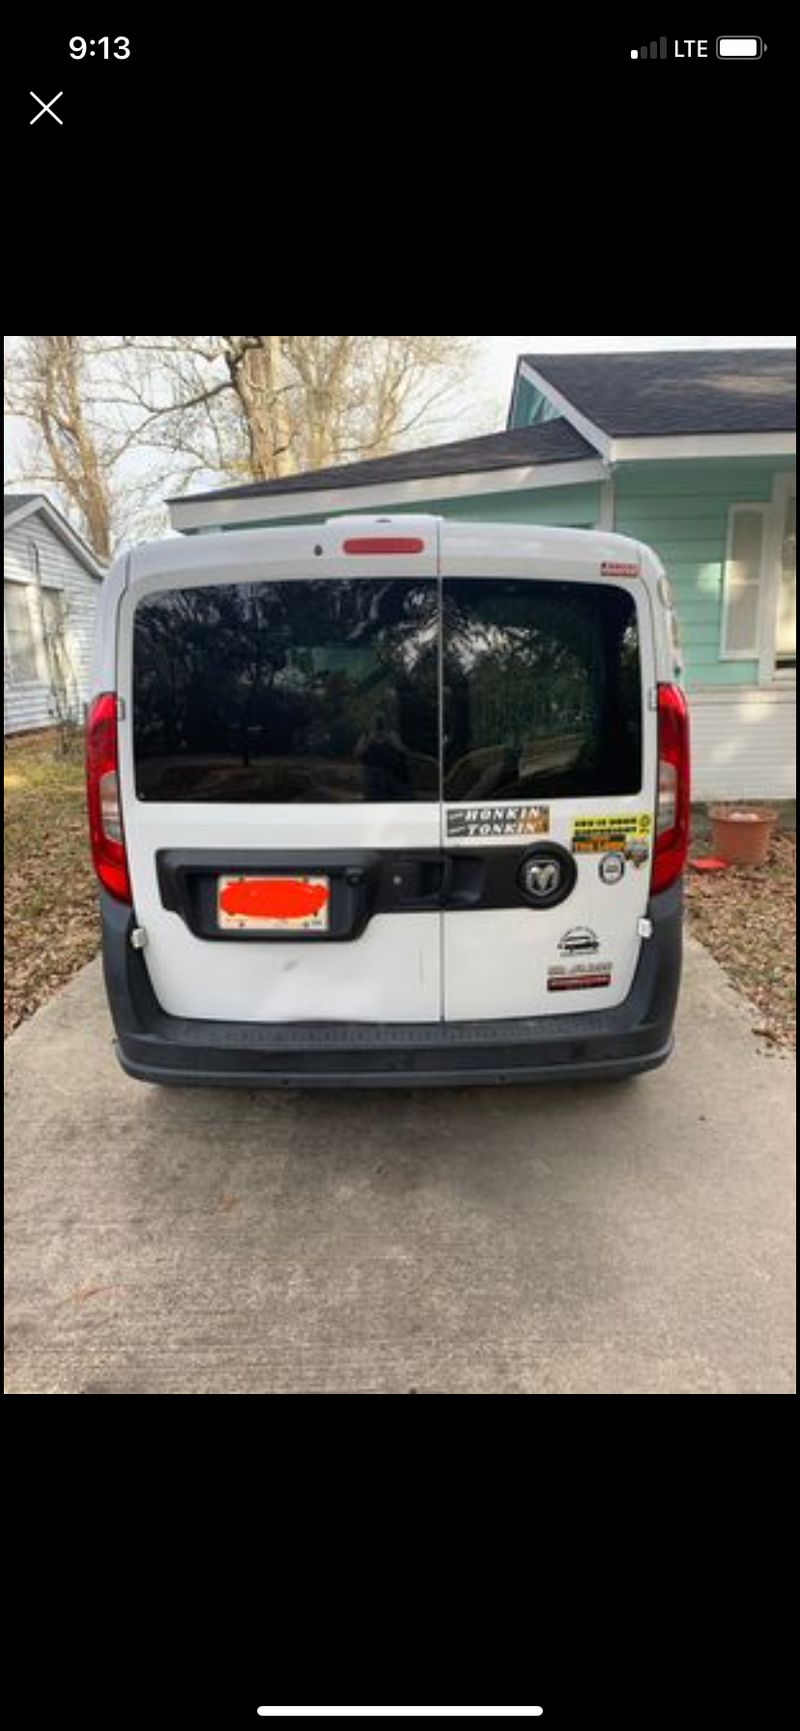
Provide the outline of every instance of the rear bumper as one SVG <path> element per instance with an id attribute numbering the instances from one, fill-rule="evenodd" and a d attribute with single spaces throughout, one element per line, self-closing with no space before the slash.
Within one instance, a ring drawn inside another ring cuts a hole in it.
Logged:
<path id="1" fill-rule="evenodd" d="M 682 891 L 679 883 L 650 902 L 653 937 L 644 941 L 632 988 L 624 1003 L 612 1009 L 512 1020 L 433 1024 L 293 1023 L 281 1025 L 212 1022 L 169 1016 L 156 1001 L 141 951 L 131 949 L 132 911 L 101 892 L 104 968 L 119 1060 L 127 1073 L 137 1079 L 168 1084 L 293 1087 L 468 1085 L 624 1076 L 656 1067 L 668 1058 L 673 1044 L 672 1028 L 680 978 L 682 937 Z"/>

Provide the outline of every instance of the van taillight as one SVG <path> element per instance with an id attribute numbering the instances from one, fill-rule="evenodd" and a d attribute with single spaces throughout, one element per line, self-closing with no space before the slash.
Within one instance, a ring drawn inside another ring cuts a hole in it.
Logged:
<path id="1" fill-rule="evenodd" d="M 424 551 L 424 542 L 420 537 L 404 536 L 372 536 L 345 539 L 343 543 L 343 553 L 351 555 L 393 555 L 416 554 Z"/>
<path id="2" fill-rule="evenodd" d="M 117 731 L 117 700 L 115 695 L 106 693 L 94 700 L 89 711 L 86 733 L 87 798 L 93 864 L 98 877 L 105 888 L 118 900 L 128 903 L 132 900 L 122 824 L 119 785 Z"/>
<path id="3" fill-rule="evenodd" d="M 658 686 L 658 788 L 656 814 L 656 832 L 651 889 L 656 892 L 666 889 L 679 877 L 685 865 L 689 843 L 690 799 L 690 756 L 688 707 L 682 690 L 677 685 L 665 683 Z"/>

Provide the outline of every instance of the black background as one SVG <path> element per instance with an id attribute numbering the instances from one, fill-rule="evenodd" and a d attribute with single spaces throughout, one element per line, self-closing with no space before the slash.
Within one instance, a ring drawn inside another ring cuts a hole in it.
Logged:
<path id="1" fill-rule="evenodd" d="M 756 20 L 768 48 L 758 63 L 728 63 L 716 59 L 716 28 L 634 23 L 624 27 L 539 15 L 516 23 L 498 17 L 493 30 L 454 19 L 446 41 L 432 29 L 430 14 L 405 14 L 402 22 L 345 12 L 334 17 L 322 10 L 282 16 L 265 9 L 200 14 L 176 9 L 112 14 L 98 20 L 45 12 L 8 27 L 5 67 L 7 121 L 36 169 L 52 163 L 56 152 L 77 163 L 76 148 L 113 149 L 116 169 L 145 156 L 164 167 L 172 152 L 208 148 L 202 170 L 275 176 L 301 168 L 340 176 L 341 191 L 364 179 L 363 149 L 383 157 L 448 129 L 447 144 L 455 157 L 477 139 L 488 152 L 493 117 L 510 129 L 520 122 L 532 142 L 547 115 L 600 143 L 603 135 L 627 133 L 630 124 L 672 115 L 669 145 L 677 150 L 687 129 L 709 124 L 715 106 L 721 116 L 716 147 L 734 150 L 743 134 L 755 143 L 760 116 L 771 119 L 764 150 L 790 135 L 791 115 L 780 107 L 794 84 L 794 32 L 787 13 L 773 31 L 764 18 Z M 69 39 L 77 33 L 88 40 L 121 36 L 130 38 L 130 59 L 70 58 Z M 631 62 L 630 50 L 665 33 L 671 57 L 665 62 Z M 45 115 L 30 127 L 38 106 L 29 98 L 31 88 L 46 102 L 60 89 L 61 128 Z M 707 39 L 708 58 L 674 58 L 674 44 L 685 37 Z M 314 146 L 325 140 L 324 161 Z"/>
<path id="2" fill-rule="evenodd" d="M 740 28 L 758 28 L 767 47 L 758 63 L 725 63 L 716 58 L 716 37 L 731 21 L 643 22 L 637 8 L 626 22 L 532 15 L 515 23 L 498 15 L 490 30 L 485 17 L 479 37 L 472 19 L 453 20 L 446 40 L 433 28 L 430 13 L 409 11 L 402 19 L 311 9 L 283 14 L 260 8 L 200 13 L 184 8 L 137 10 L 112 8 L 103 17 L 66 12 L 20 16 L 4 29 L 7 116 L 18 137 L 25 124 L 40 153 L 43 134 L 69 150 L 72 138 L 96 144 L 102 135 L 125 155 L 146 141 L 156 150 L 171 140 L 212 139 L 222 120 L 234 122 L 236 134 L 216 138 L 222 152 L 233 152 L 240 141 L 261 139 L 264 171 L 299 159 L 316 126 L 335 118 L 338 131 L 328 135 L 328 168 L 337 157 L 346 171 L 379 120 L 371 147 L 390 148 L 404 135 L 411 140 L 452 113 L 460 113 L 462 141 L 500 104 L 509 119 L 526 112 L 532 127 L 541 115 L 559 111 L 565 121 L 597 120 L 611 126 L 638 112 L 640 102 L 678 101 L 673 142 L 691 119 L 719 103 L 728 115 L 728 137 L 752 128 L 759 113 L 771 114 L 771 140 L 790 135 L 791 115 L 781 115 L 776 98 L 793 87 L 795 31 L 787 12 L 773 30 L 763 14 Z M 61 88 L 61 129 L 45 116 L 32 129 L 31 87 L 46 102 Z M 110 57 L 70 58 L 69 41 L 76 34 L 88 41 L 108 36 Z M 631 62 L 630 51 L 666 34 L 669 60 Z M 675 41 L 706 39 L 708 57 L 675 59 Z M 130 59 L 114 60 L 114 37 L 129 37 Z M 271 124 L 280 114 L 292 122 L 283 136 Z"/>
<path id="3" fill-rule="evenodd" d="M 24 1720 L 95 1726 L 259 1727 L 258 1704 L 285 1701 L 535 1701 L 545 1708 L 540 1727 L 774 1726 L 785 1718 L 794 1649 L 788 1583 L 788 1402 L 765 1399 L 518 1399 L 388 1397 L 177 1400 L 82 1406 L 80 1397 L 62 1397 L 55 1408 L 15 1401 L 9 1412 L 16 1445 L 7 1457 L 7 1674 L 23 1692 Z"/>
<path id="4" fill-rule="evenodd" d="M 187 9 L 69 17 L 20 9 L 4 31 L 6 216 L 18 263 L 8 278 L 11 328 L 174 330 L 217 328 L 222 301 L 232 300 L 236 329 L 288 301 L 286 323 L 313 330 L 322 322 L 368 329 L 380 308 L 400 328 L 512 328 L 636 330 L 785 330 L 792 290 L 788 163 L 794 155 L 794 35 L 787 11 L 775 31 L 759 18 L 768 53 L 757 63 L 630 61 L 630 47 L 662 34 L 664 21 L 620 25 L 557 8 L 485 13 L 326 11 L 306 8 L 192 13 Z M 130 61 L 69 60 L 69 37 L 129 36 Z M 32 127 L 31 89 L 47 102 L 60 90 L 61 127 L 45 114 Z M 714 38 L 732 22 L 671 27 L 669 36 Z"/>
<path id="5" fill-rule="evenodd" d="M 722 248 L 704 262 L 722 295 L 742 269 L 754 291 L 765 216 L 772 206 L 783 221 L 765 234 L 778 262 L 787 244 L 783 161 L 793 142 L 794 35 L 787 11 L 774 31 L 765 17 L 755 20 L 769 47 L 758 63 L 732 64 L 716 60 L 714 39 L 731 20 L 670 25 L 668 39 L 706 36 L 710 58 L 633 63 L 630 49 L 665 32 L 664 20 L 620 24 L 554 9 L 487 13 L 384 12 L 167 9 L 82 16 L 23 10 L 5 31 L 6 163 L 12 165 L 10 196 L 24 225 L 30 198 L 46 201 L 50 226 L 62 221 L 95 248 L 124 247 L 136 267 L 157 234 L 238 249 L 244 226 L 269 252 L 277 232 L 294 223 L 315 264 L 329 273 L 374 264 L 386 241 L 397 271 L 411 259 L 431 261 L 424 242 L 463 214 L 457 242 L 471 254 L 508 204 L 525 223 L 553 222 L 569 237 L 615 232 L 651 242 L 670 267 L 688 268 L 683 248 L 694 215 L 705 219 L 698 236 L 708 244 L 718 225 Z M 131 38 L 130 60 L 70 59 L 68 43 L 73 34 Z M 60 125 L 39 112 L 30 90 L 47 102 L 60 90 Z M 492 255 L 495 265 L 523 262 L 505 247 Z"/>

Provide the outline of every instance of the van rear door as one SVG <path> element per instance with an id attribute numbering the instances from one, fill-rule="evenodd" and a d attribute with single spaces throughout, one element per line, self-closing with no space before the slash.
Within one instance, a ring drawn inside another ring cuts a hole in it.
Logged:
<path id="1" fill-rule="evenodd" d="M 557 536 L 531 529 L 494 531 L 446 522 L 441 533 L 443 608 L 443 844 L 450 862 L 443 936 L 445 1017 L 451 1020 L 524 1017 L 612 1007 L 624 1000 L 633 982 L 648 900 L 656 793 L 657 717 L 649 699 L 656 682 L 650 591 L 638 575 L 629 575 L 634 543 L 604 543 L 596 534 Z"/>
<path id="2" fill-rule="evenodd" d="M 296 1021 L 433 1022 L 442 1016 L 440 891 L 442 884 L 439 725 L 440 611 L 436 520 L 407 518 L 392 530 L 348 531 L 345 519 L 320 527 L 240 532 L 139 549 L 131 557 L 131 578 L 121 601 L 118 640 L 120 769 L 124 827 L 137 921 L 146 934 L 144 957 L 158 1002 L 173 1016 L 253 1023 Z"/>

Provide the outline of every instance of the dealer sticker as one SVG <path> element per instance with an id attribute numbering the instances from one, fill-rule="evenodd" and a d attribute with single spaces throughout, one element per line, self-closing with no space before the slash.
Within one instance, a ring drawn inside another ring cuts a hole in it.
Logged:
<path id="1" fill-rule="evenodd" d="M 468 806 L 447 810 L 447 834 L 448 838 L 467 837 L 515 836 L 545 835 L 549 833 L 550 809 L 548 805 L 518 805 L 496 805 Z"/>
<path id="2" fill-rule="evenodd" d="M 610 961 L 586 961 L 567 965 L 555 965 L 548 968 L 547 975 L 547 990 L 553 992 L 609 987 L 612 982 L 612 965 Z"/>
<path id="3" fill-rule="evenodd" d="M 625 872 L 625 861 L 622 853 L 612 852 L 601 857 L 598 867 L 599 877 L 604 884 L 615 884 L 621 881 Z"/>

